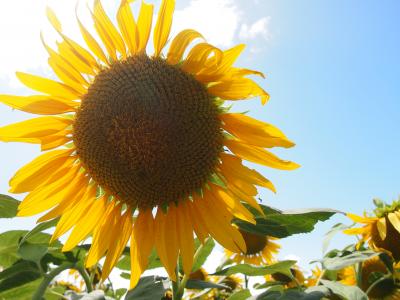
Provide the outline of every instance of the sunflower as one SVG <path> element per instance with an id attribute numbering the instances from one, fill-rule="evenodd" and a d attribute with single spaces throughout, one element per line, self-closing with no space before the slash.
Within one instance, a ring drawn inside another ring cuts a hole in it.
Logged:
<path id="1" fill-rule="evenodd" d="M 325 271 L 323 272 L 319 266 L 316 266 L 315 268 L 311 270 L 312 275 L 308 277 L 305 282 L 305 286 L 309 287 L 316 286 L 321 278 L 324 279 L 332 280 L 333 279 L 328 277 L 334 277 L 334 279 L 339 282 L 346 285 L 353 286 L 351 285 L 356 285 L 356 276 L 354 268 L 352 266 L 346 267 L 332 274 L 333 271 L 330 272 L 331 276 L 326 276 Z"/>
<path id="2" fill-rule="evenodd" d="M 228 258 L 233 260 L 236 264 L 245 263 L 256 265 L 271 264 L 274 260 L 274 255 L 278 253 L 280 246 L 273 241 L 277 239 L 273 237 L 255 234 L 239 229 L 239 231 L 245 241 L 246 247 L 246 251 L 235 252 L 225 249 L 225 254 Z"/>
<path id="3" fill-rule="evenodd" d="M 363 217 L 349 213 L 347 215 L 353 222 L 363 224 L 364 226 L 360 228 L 353 228 L 344 230 L 344 233 L 351 235 L 361 235 L 361 242 L 368 242 L 371 248 L 377 251 L 384 251 L 389 253 L 396 261 L 400 260 L 400 201 L 395 201 L 390 205 L 375 201 L 379 206 L 374 210 L 375 216 L 371 217 L 367 216 L 365 212 Z"/>
<path id="4" fill-rule="evenodd" d="M 108 17 L 100 1 L 96 0 L 90 12 L 100 41 L 76 17 L 87 48 L 81 46 L 65 35 L 61 24 L 52 10 L 47 8 L 48 19 L 61 38 L 55 50 L 42 41 L 49 54 L 49 64 L 60 81 L 18 72 L 17 76 L 22 83 L 39 93 L 31 96 L 0 95 L 0 101 L 16 109 L 43 116 L 0 128 L 0 140 L 40 144 L 43 154 L 19 170 L 10 181 L 11 193 L 28 193 L 19 207 L 18 216 L 30 216 L 45 212 L 38 222 L 60 217 L 52 241 L 72 230 L 62 250 L 67 251 L 91 235 L 92 243 L 86 262 L 87 267 L 93 266 L 105 255 L 102 278 L 106 279 L 130 239 L 131 248 L 131 286 L 135 285 L 148 264 L 148 257 L 154 246 L 171 279 L 176 280 L 175 272 L 178 255 L 182 257 L 184 273 L 191 274 L 194 250 L 194 233 L 202 242 L 210 235 L 224 247 L 235 252 L 246 252 L 246 243 L 239 231 L 230 223 L 234 217 L 254 223 L 253 215 L 243 206 L 242 201 L 262 211 L 254 197 L 257 193 L 256 185 L 274 190 L 273 184 L 256 171 L 242 164 L 242 159 L 281 170 L 293 170 L 299 166 L 295 163 L 281 159 L 264 148 L 281 147 L 289 148 L 294 145 L 278 128 L 240 113 L 230 113 L 225 101 L 260 97 L 263 105 L 270 97 L 249 75 L 263 76 L 261 72 L 232 66 L 245 47 L 239 45 L 225 51 L 205 42 L 201 34 L 191 29 L 183 30 L 172 39 L 166 55 L 162 54 L 169 38 L 175 2 L 171 0 L 162 0 L 153 32 L 154 54 L 148 55 L 146 50 L 153 23 L 153 6 L 142 1 L 137 22 L 132 12 L 129 0 L 122 0 L 116 15 L 117 27 Z"/>
<path id="5" fill-rule="evenodd" d="M 363 262 L 362 266 L 361 275 L 361 289 L 368 293 L 369 299 L 374 300 L 400 300 L 400 290 L 396 281 L 394 277 L 389 277 L 375 284 L 375 286 L 371 288 L 372 284 L 381 278 L 376 278 L 376 274 L 385 275 L 389 273 L 385 265 L 378 256 L 377 256 Z"/>

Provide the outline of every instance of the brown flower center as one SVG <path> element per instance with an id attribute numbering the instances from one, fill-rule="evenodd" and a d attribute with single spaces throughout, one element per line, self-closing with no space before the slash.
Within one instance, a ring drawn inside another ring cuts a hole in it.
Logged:
<path id="1" fill-rule="evenodd" d="M 131 57 L 126 61 L 114 63 L 110 68 L 98 74 L 84 97 L 74 125 L 74 141 L 79 157 L 89 173 L 100 185 L 126 203 L 133 206 L 150 207 L 181 200 L 202 187 L 214 170 L 222 147 L 221 125 L 218 116 L 218 107 L 203 85 L 177 67 L 168 65 L 164 60 L 150 58 L 145 55 Z"/>
<path id="2" fill-rule="evenodd" d="M 372 227 L 371 233 L 372 237 L 372 240 L 376 247 L 377 247 L 390 251 L 393 257 L 396 261 L 400 261 L 400 233 L 396 230 L 386 215 L 385 218 L 387 234 L 386 232 L 386 237 L 383 241 L 379 234 L 377 227 L 377 225 L 373 226 Z"/>
<path id="3" fill-rule="evenodd" d="M 263 250 L 266 246 L 268 242 L 267 236 L 263 236 L 244 231 L 240 229 L 239 230 L 242 235 L 246 245 L 247 249 L 246 255 L 252 255 L 257 254 Z"/>
<path id="4" fill-rule="evenodd" d="M 384 263 L 377 257 L 375 257 L 363 262 L 361 275 L 362 279 L 362 290 L 367 291 L 370 286 L 378 279 L 373 276 L 379 274 L 387 274 L 388 271 Z M 370 290 L 369 295 L 372 299 L 382 299 L 393 294 L 396 290 L 396 286 L 394 280 L 389 278 L 383 280 L 378 283 Z"/>

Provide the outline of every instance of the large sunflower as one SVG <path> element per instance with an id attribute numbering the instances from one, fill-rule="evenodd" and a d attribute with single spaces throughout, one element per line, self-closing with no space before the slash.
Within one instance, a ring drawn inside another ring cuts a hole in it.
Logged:
<path id="1" fill-rule="evenodd" d="M 361 235 L 361 242 L 368 242 L 371 248 L 378 251 L 385 251 L 392 255 L 396 262 L 400 260 L 400 201 L 395 201 L 390 205 L 375 201 L 379 206 L 374 210 L 375 216 L 367 216 L 365 213 L 363 217 L 349 213 L 347 216 L 356 223 L 359 223 L 365 225 L 362 227 L 352 228 L 344 230 L 344 233 L 351 235 Z"/>
<path id="2" fill-rule="evenodd" d="M 56 81 L 24 73 L 16 73 L 21 82 L 40 94 L 29 96 L 0 95 L 0 101 L 14 108 L 34 114 L 47 115 L 0 128 L 0 140 L 40 144 L 42 150 L 46 152 L 19 170 L 10 181 L 11 193 L 29 193 L 19 207 L 18 216 L 30 216 L 47 211 L 38 222 L 61 217 L 53 235 L 53 240 L 72 230 L 63 250 L 68 251 L 91 235 L 92 243 L 86 262 L 87 267 L 93 266 L 105 255 L 102 278 L 106 279 L 130 239 L 132 269 L 131 286 L 135 285 L 147 265 L 150 251 L 155 248 L 170 277 L 174 280 L 178 254 L 182 257 L 184 273 L 191 274 L 194 248 L 193 231 L 202 242 L 210 235 L 226 248 L 235 252 L 246 251 L 246 244 L 239 231 L 230 224 L 234 216 L 255 223 L 252 215 L 242 204 L 242 200 L 261 211 L 254 197 L 257 193 L 256 185 L 274 190 L 273 185 L 259 173 L 243 165 L 242 159 L 277 169 L 290 170 L 299 167 L 295 163 L 280 159 L 264 148 L 294 146 L 281 131 L 273 126 L 239 113 L 229 113 L 224 104 L 224 100 L 238 100 L 259 96 L 264 104 L 268 99 L 268 94 L 247 76 L 252 74 L 263 76 L 261 72 L 232 66 L 245 46 L 241 45 L 223 51 L 205 42 L 201 34 L 191 29 L 180 32 L 171 42 L 166 56 L 162 54 L 170 34 L 175 0 L 162 0 L 153 32 L 154 54 L 146 55 L 146 48 L 152 27 L 153 6 L 143 2 L 136 22 L 128 0 L 123 0 L 118 9 L 115 26 L 105 12 L 100 1 L 95 0 L 91 13 L 96 31 L 102 44 L 77 20 L 88 50 L 63 34 L 62 26 L 52 10 L 46 10 L 49 20 L 62 39 L 54 50 L 44 43 L 49 55 L 49 63 L 60 81 Z M 188 48 L 195 39 L 199 42 Z"/>
<path id="3" fill-rule="evenodd" d="M 246 250 L 238 252 L 233 252 L 228 249 L 225 249 L 225 253 L 227 257 L 231 259 L 238 264 L 242 263 L 246 263 L 256 265 L 263 265 L 272 263 L 274 260 L 274 256 L 279 252 L 280 246 L 273 241 L 277 239 L 270 236 L 259 235 L 255 234 L 239 229 L 239 233 L 240 232 L 245 242 L 246 246 Z"/>

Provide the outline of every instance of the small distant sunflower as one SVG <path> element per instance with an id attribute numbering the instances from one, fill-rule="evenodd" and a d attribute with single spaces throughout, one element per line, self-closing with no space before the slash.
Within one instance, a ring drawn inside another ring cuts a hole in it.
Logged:
<path id="1" fill-rule="evenodd" d="M 276 238 L 268 236 L 259 235 L 255 234 L 239 229 L 239 233 L 240 232 L 245 242 L 246 246 L 246 251 L 236 252 L 229 251 L 228 249 L 225 250 L 226 256 L 231 259 L 238 264 L 242 263 L 246 263 L 256 265 L 271 264 L 274 260 L 274 255 L 277 254 L 280 247 L 277 243 L 273 242 L 273 241 L 278 239 Z"/>
<path id="2" fill-rule="evenodd" d="M 354 268 L 351 266 L 344 268 L 336 272 L 336 276 L 335 280 L 338 281 L 343 284 L 351 286 L 356 284 L 356 276 Z M 316 286 L 321 278 L 324 279 L 333 279 L 331 278 L 325 278 L 327 277 L 323 271 L 317 266 L 310 272 L 312 272 L 311 276 L 306 279 L 305 282 L 305 286 L 309 287 Z"/>
<path id="3" fill-rule="evenodd" d="M 101 276 L 105 280 L 118 260 L 129 239 L 131 247 L 131 286 L 135 285 L 148 264 L 148 256 L 154 246 L 171 279 L 176 280 L 175 269 L 179 254 L 182 258 L 184 273 L 191 274 L 194 253 L 193 231 L 202 242 L 210 235 L 226 248 L 234 252 L 246 251 L 246 244 L 240 233 L 230 222 L 235 217 L 254 223 L 253 215 L 242 205 L 242 200 L 261 211 L 254 197 L 257 193 L 256 185 L 274 190 L 273 185 L 259 173 L 242 164 L 242 159 L 277 169 L 292 170 L 298 168 L 298 164 L 280 159 L 265 148 L 280 147 L 288 148 L 294 145 L 278 128 L 240 113 L 230 113 L 224 100 L 239 100 L 259 96 L 263 104 L 268 100 L 268 94 L 248 76 L 253 75 L 263 76 L 261 72 L 232 66 L 244 48 L 242 44 L 225 51 L 205 42 L 201 34 L 191 29 L 181 31 L 171 42 L 167 54 L 161 54 L 169 38 L 175 4 L 175 0 L 162 0 L 153 32 L 154 53 L 150 55 L 145 51 L 152 28 L 153 6 L 143 2 L 136 22 L 130 6 L 131 0 L 122 0 L 116 16 L 118 26 L 114 25 L 99 0 L 95 0 L 91 15 L 101 43 L 77 20 L 88 49 L 82 47 L 64 34 L 61 24 L 52 10 L 46 10 L 49 20 L 62 39 L 54 50 L 43 41 L 49 55 L 49 64 L 60 81 L 19 72 L 17 76 L 22 83 L 40 93 L 32 96 L 0 95 L 0 101 L 16 109 L 44 116 L 0 128 L 0 140 L 38 144 L 46 152 L 19 170 L 10 181 L 11 193 L 29 193 L 19 207 L 18 216 L 30 216 L 47 211 L 38 222 L 60 217 L 52 241 L 71 230 L 63 251 L 69 251 L 91 234 L 92 243 L 85 266 L 91 267 L 106 255 Z M 189 49 L 194 40 L 200 41 Z"/>
<path id="4" fill-rule="evenodd" d="M 389 273 L 385 265 L 378 256 L 377 256 L 363 262 L 362 266 L 361 277 L 361 288 L 366 292 L 376 279 L 374 279 L 374 274 L 380 274 L 385 275 Z M 374 300 L 400 300 L 400 291 L 394 277 L 392 278 L 388 278 L 376 284 L 368 293 L 369 299 Z"/>
<path id="5" fill-rule="evenodd" d="M 375 201 L 375 203 L 379 203 L 379 206 L 374 210 L 375 216 L 371 217 L 364 213 L 363 217 L 349 213 L 347 216 L 356 223 L 364 224 L 364 226 L 360 228 L 353 228 L 344 230 L 344 233 L 351 235 L 361 235 L 361 242 L 368 242 L 371 248 L 378 251 L 385 251 L 390 253 L 396 261 L 400 261 L 400 202 L 396 201 L 389 205 Z"/>

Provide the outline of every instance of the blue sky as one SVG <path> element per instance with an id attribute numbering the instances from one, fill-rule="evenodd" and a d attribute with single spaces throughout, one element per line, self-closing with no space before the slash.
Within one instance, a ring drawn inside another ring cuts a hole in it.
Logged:
<path id="1" fill-rule="evenodd" d="M 317 0 L 294 1 L 284 0 L 213 0 L 192 1 L 177 1 L 177 24 L 174 29 L 189 26 L 199 29 L 213 42 L 222 47 L 244 42 L 249 45 L 237 65 L 258 69 L 266 73 L 267 79 L 261 83 L 271 95 L 271 101 L 265 106 L 261 106 L 258 100 L 239 103 L 234 108 L 238 110 L 250 110 L 250 115 L 278 126 L 298 145 L 294 148 L 275 151 L 283 157 L 297 162 L 303 166 L 299 170 L 287 172 L 258 168 L 275 183 L 278 193 L 274 195 L 266 191 L 259 191 L 264 203 L 283 209 L 319 207 L 326 207 L 358 213 L 372 208 L 372 198 L 377 197 L 390 201 L 400 195 L 400 159 L 398 154 L 400 147 L 400 135 L 398 117 L 400 113 L 399 81 L 400 59 L 399 17 L 400 1 L 344 0 L 321 1 Z M 1 93 L 25 94 L 30 91 L 17 84 L 13 78 L 14 70 L 21 69 L 38 74 L 49 74 L 45 64 L 45 51 L 41 50 L 39 35 L 41 28 L 52 37 L 46 25 L 44 11 L 44 1 L 27 1 L 27 7 L 22 8 L 14 4 L 3 4 L 0 37 L 5 43 L 0 51 L 0 75 Z M 306 266 L 308 261 L 320 258 L 322 237 L 329 227 L 338 222 L 347 222 L 344 217 L 338 216 L 323 224 L 319 224 L 317 230 L 311 234 L 293 237 L 280 242 L 283 246 L 281 257 L 295 255 L 301 258 L 301 265 Z M 2 171 L 0 175 L 0 193 L 6 193 L 8 179 L 17 169 L 39 153 L 38 147 L 22 144 L 0 144 L 0 156 Z M 67 25 L 72 24 L 73 6 L 70 0 L 48 1 L 65 19 Z M 35 220 L 27 218 L 8 221 L 0 220 L 0 231 L 18 228 L 30 228 Z M 0 106 L 0 126 L 29 117 Z M 339 246 L 352 240 L 339 236 L 333 241 Z M 116 1 L 104 1 L 106 7 L 115 11 Z M 25 29 L 20 28 L 21 23 L 27 25 Z M 18 49 L 25 43 L 23 50 Z M 218 43 L 218 35 L 222 37 Z"/>

